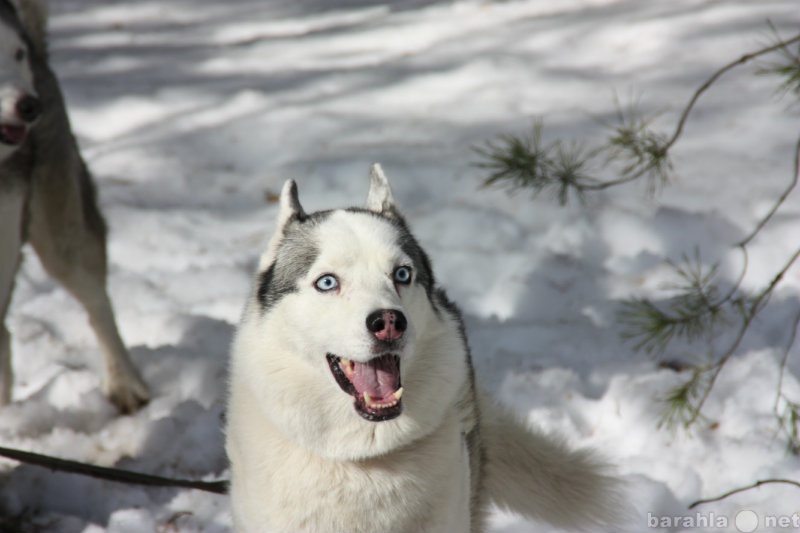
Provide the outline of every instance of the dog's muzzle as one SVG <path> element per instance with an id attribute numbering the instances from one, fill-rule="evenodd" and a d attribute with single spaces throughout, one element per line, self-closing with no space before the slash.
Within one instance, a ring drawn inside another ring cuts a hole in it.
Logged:
<path id="1" fill-rule="evenodd" d="M 30 126 L 38 119 L 42 111 L 41 101 L 36 96 L 29 94 L 23 94 L 14 102 L 12 118 L 0 122 L 0 143 L 12 146 L 17 146 L 22 144 L 27 137 Z"/>
<path id="2" fill-rule="evenodd" d="M 395 354 L 385 354 L 374 358 L 366 362 L 357 362 L 328 353 L 326 357 L 333 376 L 342 390 L 354 397 L 354 407 L 357 413 L 367 420 L 374 422 L 390 420 L 399 416 L 403 411 L 402 399 L 403 389 L 401 384 L 400 371 L 400 357 Z"/>

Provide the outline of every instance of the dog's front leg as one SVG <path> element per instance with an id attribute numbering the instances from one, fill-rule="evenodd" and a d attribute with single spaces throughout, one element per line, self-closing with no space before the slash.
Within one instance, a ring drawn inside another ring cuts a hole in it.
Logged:
<path id="1" fill-rule="evenodd" d="M 23 231 L 22 226 L 24 195 L 21 189 L 13 188 L 0 190 L 0 407 L 9 404 L 12 396 L 13 374 L 11 362 L 11 349 L 10 334 L 5 325 L 5 317 L 9 307 L 14 284 L 14 279 L 19 265 Z"/>

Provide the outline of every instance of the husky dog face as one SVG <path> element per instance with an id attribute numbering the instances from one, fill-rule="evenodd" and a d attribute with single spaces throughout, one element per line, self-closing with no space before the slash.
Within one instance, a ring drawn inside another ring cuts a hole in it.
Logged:
<path id="1" fill-rule="evenodd" d="M 467 357 L 463 339 L 452 333 L 457 319 L 435 289 L 430 263 L 396 209 L 387 180 L 377 165 L 371 175 L 371 185 L 366 207 L 306 214 L 300 205 L 294 182 L 287 182 L 282 193 L 278 228 L 262 260 L 253 298 L 246 311 L 233 347 L 232 379 L 240 386 L 245 382 L 269 421 L 287 438 L 330 458 L 359 459 L 379 454 L 433 431 L 466 379 L 462 357 Z"/>
<path id="2" fill-rule="evenodd" d="M 34 78 L 30 59 L 31 49 L 30 42 L 25 36 L 14 7 L 10 2 L 3 0 L 0 3 L 0 161 L 9 156 L 27 137 L 28 129 L 39 116 L 41 108 L 34 86 Z"/>

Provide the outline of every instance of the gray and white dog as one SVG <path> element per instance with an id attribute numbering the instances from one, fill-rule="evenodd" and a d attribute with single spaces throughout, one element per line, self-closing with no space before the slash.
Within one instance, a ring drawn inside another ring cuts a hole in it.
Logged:
<path id="1" fill-rule="evenodd" d="M 460 312 L 435 281 L 430 261 L 397 209 L 389 185 L 379 166 L 374 166 L 366 207 L 306 213 L 299 203 L 296 184 L 289 180 L 282 190 L 277 230 L 261 260 L 255 284 L 232 347 L 226 447 L 232 469 L 231 499 L 235 528 L 239 533 L 292 532 L 464 532 L 484 530 L 489 503 L 564 527 L 600 526 L 612 522 L 618 511 L 619 483 L 590 452 L 570 450 L 559 440 L 534 431 L 484 396 L 477 388 Z"/>
<path id="2" fill-rule="evenodd" d="M 46 15 L 43 5 L 36 0 L 0 1 L 0 406 L 11 402 L 13 378 L 11 362 L 10 334 L 4 323 L 21 257 L 21 247 L 27 240 L 31 243 L 48 273 L 65 286 L 83 305 L 101 345 L 105 361 L 104 392 L 122 412 L 134 411 L 149 399 L 149 390 L 132 363 L 118 332 L 106 287 L 106 225 L 97 205 L 95 188 L 71 131 L 61 92 L 56 78 L 48 63 L 45 35 Z"/>

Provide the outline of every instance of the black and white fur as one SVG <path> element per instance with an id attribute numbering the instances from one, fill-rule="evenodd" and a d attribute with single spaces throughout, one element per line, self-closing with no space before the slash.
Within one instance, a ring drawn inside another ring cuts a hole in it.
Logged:
<path id="1" fill-rule="evenodd" d="M 373 169 L 366 207 L 306 213 L 299 203 L 296 184 L 289 180 L 283 188 L 277 229 L 261 261 L 254 288 L 232 346 L 226 447 L 232 470 L 230 492 L 235 528 L 238 533 L 318 531 L 447 532 L 483 531 L 489 502 L 566 528 L 608 524 L 617 512 L 618 483 L 589 452 L 570 450 L 560 441 L 533 431 L 478 392 L 460 312 L 436 284 L 430 262 L 397 209 L 387 180 L 377 164 Z"/>
<path id="2" fill-rule="evenodd" d="M 103 388 L 110 400 L 123 412 L 134 411 L 149 399 L 148 388 L 132 363 L 118 332 L 106 287 L 106 225 L 97 205 L 95 188 L 71 131 L 62 95 L 56 78 L 48 63 L 45 35 L 46 14 L 43 6 L 36 0 L 0 1 L 0 407 L 11 402 L 13 383 L 10 334 L 5 325 L 5 317 L 10 305 L 15 277 L 20 261 L 22 244 L 31 242 L 47 272 L 64 285 L 83 305 L 102 348 L 105 366 Z"/>

